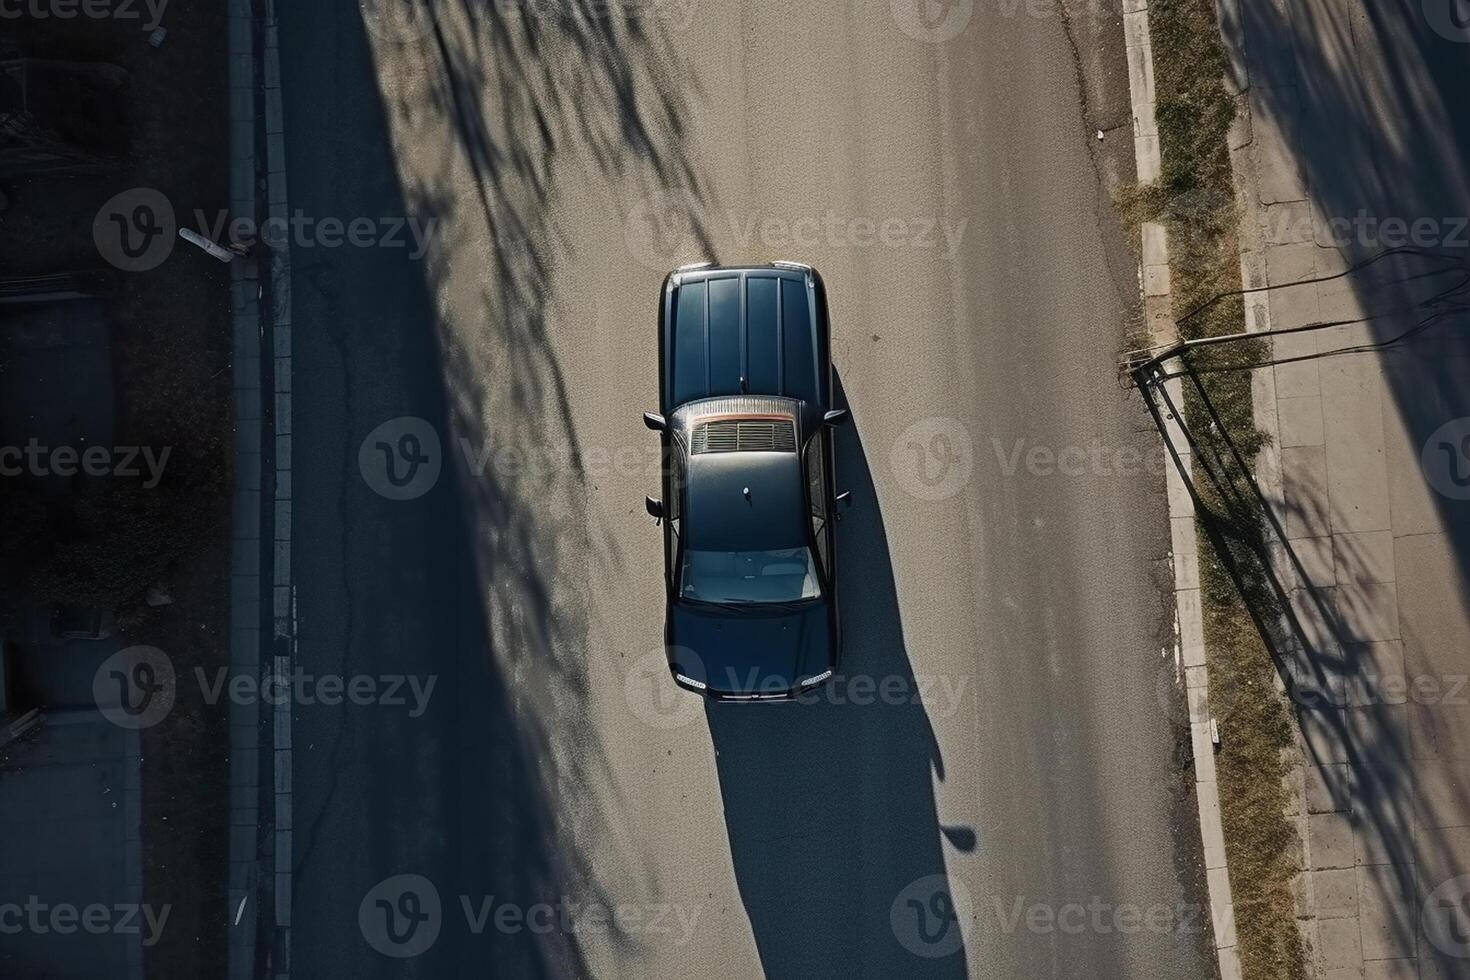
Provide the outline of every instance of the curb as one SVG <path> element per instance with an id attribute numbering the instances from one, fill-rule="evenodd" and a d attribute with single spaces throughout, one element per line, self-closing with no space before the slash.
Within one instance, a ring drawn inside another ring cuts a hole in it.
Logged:
<path id="1" fill-rule="evenodd" d="M 231 262 L 233 467 L 231 553 L 230 675 L 259 675 L 260 649 L 261 446 L 264 423 L 261 412 L 259 284 L 255 262 Z M 228 969 L 229 980 L 254 980 L 259 897 L 258 854 L 260 771 L 259 704 L 230 702 L 229 774 Z M 254 25 L 250 0 L 228 0 L 228 46 L 231 213 L 255 215 L 256 180 Z"/>
<path id="2" fill-rule="evenodd" d="M 1184 677 L 1195 775 L 1195 788 L 1218 970 L 1222 980 L 1240 980 L 1241 968 L 1236 947 L 1235 915 L 1221 818 L 1208 697 L 1208 671 L 1203 632 L 1197 533 L 1192 499 L 1177 466 L 1166 469 L 1176 603 L 1174 660 Z M 1155 181 L 1161 173 L 1161 155 L 1155 120 L 1155 92 L 1147 0 L 1123 0 L 1123 18 L 1133 120 L 1137 176 L 1140 184 Z M 1141 230 L 1142 258 L 1140 280 L 1150 346 L 1170 345 L 1180 339 L 1172 315 L 1168 239 L 1164 225 L 1144 221 Z M 1187 447 L 1178 418 L 1166 418 L 1169 443 Z M 1164 385 L 1173 404 L 1183 407 L 1182 382 L 1176 377 Z M 1179 452 L 1180 465 L 1188 467 L 1193 458 L 1186 448 Z"/>
<path id="3" fill-rule="evenodd" d="M 292 431 L 291 291 L 289 238 L 271 251 L 270 304 L 271 375 L 273 379 L 274 469 L 272 601 L 274 668 L 277 677 L 290 676 L 296 653 L 296 600 L 292 577 Z M 277 928 L 275 978 L 285 980 L 290 976 L 293 847 L 292 842 L 292 703 L 285 698 L 273 707 L 273 835 L 275 924 Z M 271 219 L 284 222 L 288 215 L 278 24 L 275 0 L 263 0 L 265 11 L 264 36 L 264 117 L 266 137 L 265 163 L 268 211 Z"/>
<path id="4" fill-rule="evenodd" d="M 291 401 L 289 256 L 286 243 L 276 248 L 261 242 L 255 259 L 231 263 L 234 461 L 232 496 L 230 666 L 232 676 L 289 675 L 295 635 L 294 596 L 290 590 Z M 291 816 L 290 704 L 276 705 L 265 719 L 259 701 L 230 703 L 230 829 L 227 924 L 229 980 L 254 980 L 260 967 L 257 954 L 263 949 L 274 977 L 290 976 Z M 264 204 L 272 216 L 286 214 L 283 136 L 276 16 L 272 0 L 228 0 L 228 48 L 231 214 L 258 217 Z M 270 595 L 269 628 L 262 596 Z M 263 920 L 260 908 L 271 907 L 274 915 Z"/>

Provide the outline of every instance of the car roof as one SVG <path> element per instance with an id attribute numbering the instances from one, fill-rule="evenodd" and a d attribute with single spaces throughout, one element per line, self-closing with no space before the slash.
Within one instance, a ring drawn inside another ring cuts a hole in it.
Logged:
<path id="1" fill-rule="evenodd" d="M 796 452 L 741 451 L 700 453 L 689 456 L 684 534 L 687 548 L 711 551 L 762 551 L 795 548 L 807 545 L 801 456 Z"/>
<path id="2" fill-rule="evenodd" d="M 663 309 L 664 405 L 670 409 L 693 399 L 736 394 L 787 396 L 822 407 L 828 395 L 824 372 L 826 336 L 823 307 L 817 300 L 817 279 L 811 270 L 781 266 L 757 267 L 710 267 L 674 273 L 669 279 Z"/>

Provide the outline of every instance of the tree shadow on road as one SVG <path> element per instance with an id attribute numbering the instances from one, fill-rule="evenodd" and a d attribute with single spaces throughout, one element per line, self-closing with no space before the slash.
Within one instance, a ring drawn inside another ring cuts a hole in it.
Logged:
<path id="1" fill-rule="evenodd" d="M 574 417 L 563 351 L 587 343 L 592 324 L 567 322 L 551 302 L 559 278 L 579 274 L 565 265 L 578 260 L 556 220 L 571 168 L 620 209 L 629 224 L 643 211 L 704 243 L 693 209 L 703 193 L 683 142 L 693 93 L 678 87 L 662 5 L 586 3 L 512 4 L 483 0 L 363 0 L 387 118 L 385 136 L 409 212 L 437 229 L 424 261 L 429 310 L 422 342 L 431 350 L 441 385 L 443 451 L 469 567 L 465 586 L 485 641 L 473 690 L 485 700 L 482 715 L 471 722 L 470 698 L 462 697 L 467 756 L 485 764 L 441 791 L 447 800 L 461 793 L 483 825 L 462 819 L 454 877 L 460 890 L 527 907 L 564 900 L 608 909 L 615 903 L 601 882 L 616 878 L 615 866 L 636 876 L 638 858 L 619 853 L 612 827 L 621 819 L 604 744 L 591 719 L 586 612 L 594 580 L 621 576 L 618 543 L 587 507 L 591 493 L 579 431 L 589 420 Z M 495 936 L 459 943 L 442 958 L 467 974 L 488 948 L 508 948 L 515 975 L 586 976 L 607 957 L 636 956 L 643 939 L 607 919 L 599 929 Z M 646 203 L 675 201 L 672 216 Z"/>
<path id="2" fill-rule="evenodd" d="M 592 867 L 618 860 L 607 842 L 606 757 L 589 720 L 585 615 L 588 565 L 618 565 L 615 543 L 598 539 L 558 344 L 578 343 L 586 324 L 559 324 L 549 299 L 564 243 L 554 223 L 553 161 L 562 155 L 589 163 L 589 177 L 618 198 L 666 192 L 681 202 L 698 199 L 693 167 L 681 153 L 688 94 L 671 86 L 663 24 L 603 4 L 565 5 L 565 10 L 474 0 L 338 0 L 282 11 L 283 61 L 296 89 L 335 88 L 331 96 L 292 99 L 308 111 L 287 120 L 293 161 L 310 160 L 314 176 L 343 168 L 340 184 L 316 179 L 310 199 L 293 183 L 293 205 L 318 216 L 407 215 L 431 232 L 421 264 L 389 248 L 296 251 L 298 552 L 314 556 L 303 586 L 301 644 L 332 671 L 429 674 L 439 688 L 422 719 L 315 708 L 300 720 L 296 838 L 297 934 L 297 970 L 388 976 L 399 966 L 364 945 L 351 915 L 372 883 L 403 872 L 431 877 L 443 903 L 443 935 L 412 964 L 434 975 L 588 976 L 592 951 L 636 952 L 639 940 L 605 917 L 591 930 L 467 927 L 459 896 L 530 908 L 542 904 L 613 905 Z M 375 425 L 398 416 L 422 416 L 439 436 L 445 469 L 434 490 L 415 501 L 384 501 L 359 482 L 357 446 Z M 347 133 L 361 145 L 340 150 L 320 132 Z"/>
<path id="3" fill-rule="evenodd" d="M 861 419 L 837 430 L 837 489 L 851 489 L 854 505 L 839 525 L 837 564 L 844 654 L 837 677 L 800 703 L 754 704 L 709 703 L 707 709 L 736 878 L 767 976 L 894 976 L 963 977 L 966 973 L 963 932 L 955 919 L 971 906 L 957 879 L 946 878 L 946 839 L 953 851 L 972 851 L 976 844 L 973 828 L 939 826 L 933 785 L 947 776 L 930 714 L 959 709 L 940 678 L 926 678 L 922 692 L 907 655 L 883 519 L 860 434 Z M 847 405 L 839 382 L 836 403 Z"/>

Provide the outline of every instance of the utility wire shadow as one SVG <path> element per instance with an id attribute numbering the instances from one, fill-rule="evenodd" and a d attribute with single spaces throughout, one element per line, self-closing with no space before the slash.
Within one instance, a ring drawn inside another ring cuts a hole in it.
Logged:
<path id="1" fill-rule="evenodd" d="M 1391 249 L 1362 262 L 1339 275 L 1360 275 L 1383 262 L 1378 271 L 1408 259 L 1410 267 L 1375 285 L 1358 286 L 1401 291 L 1410 284 L 1428 284 L 1431 290 L 1411 305 L 1378 314 L 1412 322 L 1374 342 L 1351 343 L 1316 354 L 1277 358 L 1266 357 L 1263 337 L 1329 331 L 1333 337 L 1372 318 L 1315 323 L 1303 327 L 1191 340 L 1134 362 L 1127 370 L 1160 432 L 1194 508 L 1197 525 L 1232 582 L 1274 664 L 1279 682 L 1295 713 L 1308 761 L 1321 773 L 1328 796 L 1341 810 L 1353 798 L 1356 861 L 1394 878 L 1388 884 L 1408 897 L 1416 894 L 1415 868 L 1432 856 L 1425 849 L 1437 846 L 1415 833 L 1415 789 L 1410 780 L 1408 732 L 1403 701 L 1412 684 L 1393 682 L 1377 646 L 1364 632 L 1352 589 L 1340 587 L 1325 570 L 1366 568 L 1370 559 L 1350 536 L 1332 535 L 1324 557 L 1319 536 L 1334 525 L 1326 504 L 1310 493 L 1290 501 L 1262 487 L 1254 459 L 1259 445 L 1242 445 L 1237 420 L 1227 420 L 1211 383 L 1214 377 L 1311 359 L 1367 354 L 1406 347 L 1435 327 L 1463 325 L 1470 274 L 1464 261 L 1414 249 Z M 1415 948 L 1417 923 L 1396 916 L 1390 923 L 1402 948 Z M 1179 320 L 1181 325 L 1213 303 L 1263 290 L 1244 290 L 1217 297 Z M 1272 289 L 1309 287 L 1332 276 Z"/>

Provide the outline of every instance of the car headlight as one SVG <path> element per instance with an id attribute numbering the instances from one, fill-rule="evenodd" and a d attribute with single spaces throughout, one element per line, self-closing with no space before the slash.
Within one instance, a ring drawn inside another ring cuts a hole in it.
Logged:
<path id="1" fill-rule="evenodd" d="M 809 687 L 820 683 L 831 677 L 834 672 L 830 669 L 819 674 L 809 677 L 799 682 L 799 687 Z"/>
<path id="2" fill-rule="evenodd" d="M 701 691 L 706 690 L 708 686 L 705 682 L 699 681 L 681 673 L 676 673 L 675 676 L 677 681 Z"/>

